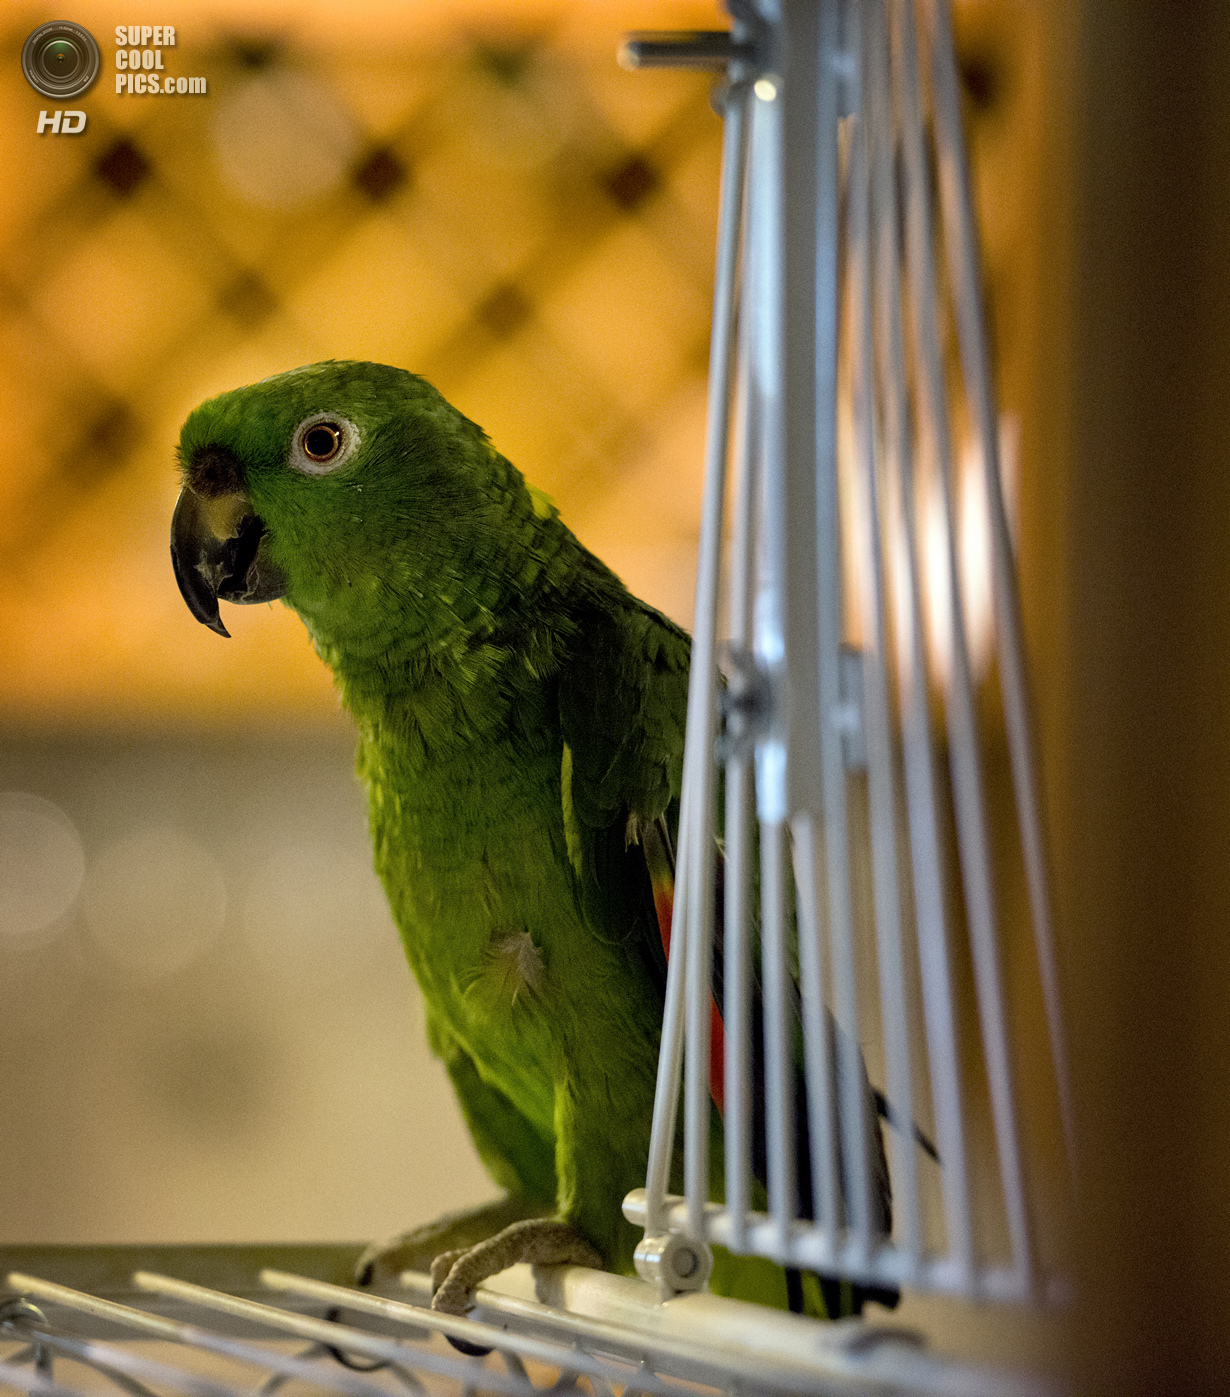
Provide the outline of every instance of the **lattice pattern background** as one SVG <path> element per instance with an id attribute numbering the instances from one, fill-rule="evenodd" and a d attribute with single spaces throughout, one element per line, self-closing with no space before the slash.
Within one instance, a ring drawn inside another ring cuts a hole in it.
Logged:
<path id="1" fill-rule="evenodd" d="M 85 0 L 73 12 L 100 39 L 104 70 L 81 104 L 90 118 L 82 137 L 35 136 L 42 99 L 25 84 L 17 60 L 23 38 L 45 15 L 25 6 L 7 11 L 0 69 L 0 122 L 10 195 L 0 208 L 0 406 L 14 450 L 0 476 L 0 719 L 20 726 L 224 722 L 230 714 L 332 717 L 337 705 L 296 620 L 281 607 L 236 616 L 233 645 L 210 645 L 179 603 L 166 562 L 167 523 L 175 490 L 171 453 L 183 415 L 206 395 L 319 357 L 360 357 L 396 363 L 427 375 L 557 501 L 571 526 L 642 594 L 685 623 L 690 616 L 720 130 L 704 74 L 623 72 L 613 61 L 619 33 L 630 27 L 711 27 L 726 22 L 717 5 L 700 0 L 413 1 L 348 7 L 345 19 L 325 6 L 180 6 L 177 47 L 164 52 L 168 72 L 207 77 L 207 96 L 160 98 L 114 94 L 113 9 Z M 1007 400 L 1030 326 L 1019 321 L 1033 98 L 1027 26 L 1014 5 L 966 4 L 957 15 L 968 38 L 966 71 Z"/>
<path id="2" fill-rule="evenodd" d="M 155 721 L 228 710 L 330 709 L 329 690 L 293 616 L 244 616 L 225 654 L 183 616 L 165 561 L 165 527 L 174 493 L 171 450 L 184 413 L 207 394 L 316 358 L 353 357 L 396 363 L 427 375 L 548 492 L 583 536 L 663 607 L 688 618 L 720 133 L 704 74 L 626 74 L 613 63 L 617 34 L 626 23 L 720 24 L 715 5 L 661 5 L 409 6 L 352 11 L 343 27 L 294 12 L 226 21 L 203 6 L 180 15 L 178 47 L 163 51 L 168 71 L 207 77 L 207 96 L 162 98 L 115 95 L 111 12 L 78 7 L 103 47 L 103 77 L 82 101 L 90 120 L 82 138 L 33 136 L 39 100 L 13 62 L 0 78 L 16 199 L 7 206 L 0 287 L 5 416 L 23 443 L 22 461 L 0 477 L 2 643 L 14 666 L 5 701 L 13 717 L 133 713 Z M 4 47 L 14 56 L 37 14 L 10 11 Z"/>

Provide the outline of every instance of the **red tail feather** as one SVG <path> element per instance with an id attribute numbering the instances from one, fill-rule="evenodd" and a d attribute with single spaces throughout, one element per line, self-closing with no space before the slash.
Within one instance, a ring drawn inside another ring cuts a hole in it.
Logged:
<path id="1" fill-rule="evenodd" d="M 719 1007 L 711 995 L 710 1012 L 710 1091 L 712 1099 L 720 1112 L 724 1112 L 724 1085 L 725 1077 L 724 1026 Z M 663 875 L 653 875 L 652 879 L 656 914 L 663 948 L 669 962 L 673 909 L 673 879 Z"/>

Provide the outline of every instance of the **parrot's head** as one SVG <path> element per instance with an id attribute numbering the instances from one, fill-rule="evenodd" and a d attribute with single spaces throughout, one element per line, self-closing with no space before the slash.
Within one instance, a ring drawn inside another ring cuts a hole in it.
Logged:
<path id="1" fill-rule="evenodd" d="M 509 516 L 546 516 L 536 492 L 529 492 L 519 474 L 492 449 L 483 433 L 422 379 L 398 368 L 361 362 L 331 361 L 297 369 L 214 397 L 190 413 L 178 446 L 184 485 L 173 516 L 171 546 L 175 574 L 184 599 L 198 620 L 226 637 L 217 602 L 252 603 L 283 598 L 299 612 L 320 641 L 343 628 L 369 633 L 406 620 L 407 608 L 426 626 L 433 606 L 463 613 L 499 600 L 473 595 L 476 575 L 498 585 L 498 541 L 517 537 Z"/>

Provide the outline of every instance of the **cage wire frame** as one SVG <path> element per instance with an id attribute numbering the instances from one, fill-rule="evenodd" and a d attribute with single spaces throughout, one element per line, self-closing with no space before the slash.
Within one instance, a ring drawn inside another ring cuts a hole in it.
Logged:
<path id="1" fill-rule="evenodd" d="M 629 62 L 726 67 L 718 98 L 725 124 L 700 547 L 675 891 L 675 915 L 647 1184 L 625 1199 L 624 1215 L 645 1227 L 637 1270 L 667 1293 L 705 1284 L 710 1244 L 872 1284 L 905 1285 L 971 1298 L 1038 1300 L 1065 1290 L 1040 1264 L 1025 1170 L 1001 959 L 999 921 L 958 527 L 953 420 L 940 332 L 941 286 L 932 222 L 938 212 L 966 405 L 989 522 L 994 632 L 1019 842 L 1068 1170 L 1075 1180 L 1073 1123 L 1013 549 L 1000 474 L 998 429 L 949 0 L 921 0 L 929 73 L 921 70 L 915 0 L 728 0 L 730 35 L 648 36 L 629 45 Z M 986 1256 L 977 1234 L 953 962 L 955 893 L 963 905 L 1009 1251 L 1008 1263 Z M 916 472 L 928 447 L 938 469 L 951 660 L 942 696 L 949 774 L 932 729 L 933 679 L 924 622 Z M 877 977 L 886 1072 L 894 1223 L 891 1237 L 873 1228 L 868 1097 L 859 1050 L 859 983 Z M 943 1248 L 925 1242 L 917 1161 L 904 886 L 908 883 L 940 1176 Z M 710 1202 L 710 1020 L 719 762 L 724 780 L 724 1204 Z M 758 841 L 767 1203 L 754 1210 L 751 1158 L 752 883 Z M 848 772 L 866 771 L 875 962 L 857 956 Z M 843 515 L 838 466 L 839 361 L 844 351 L 850 386 L 857 506 Z M 718 621 L 728 456 L 735 471 L 729 590 L 729 682 L 719 679 Z M 851 558 L 864 631 L 857 651 L 843 641 L 843 554 Z M 795 1145 L 802 1127 L 810 1134 L 812 1219 L 800 1217 Z M 792 1026 L 799 994 L 807 1121 L 795 1120 Z M 940 792 L 949 780 L 959 876 L 951 888 Z M 683 1085 L 684 1196 L 668 1192 Z M 797 992 L 792 984 L 792 921 L 797 921 Z"/>
<path id="2" fill-rule="evenodd" d="M 1034 1375 L 963 1362 L 928 1351 L 915 1331 L 857 1321 L 820 1325 L 797 1316 L 702 1293 L 681 1295 L 669 1306 L 640 1280 L 569 1266 L 536 1276 L 528 1266 L 515 1266 L 478 1289 L 476 1310 L 462 1318 L 430 1310 L 431 1277 L 408 1271 L 388 1293 L 352 1287 L 360 1244 L 340 1244 L 0 1247 L 0 1388 L 53 1397 L 80 1397 L 117 1388 L 128 1397 L 174 1392 L 196 1397 L 269 1397 L 290 1382 L 346 1397 L 394 1397 L 401 1392 L 467 1395 L 488 1392 L 524 1397 L 587 1391 L 594 1397 L 680 1397 L 707 1391 L 744 1397 L 774 1394 L 942 1394 L 946 1397 L 1055 1397 L 1056 1385 Z M 444 1344 L 443 1335 L 472 1346 L 462 1352 Z"/>

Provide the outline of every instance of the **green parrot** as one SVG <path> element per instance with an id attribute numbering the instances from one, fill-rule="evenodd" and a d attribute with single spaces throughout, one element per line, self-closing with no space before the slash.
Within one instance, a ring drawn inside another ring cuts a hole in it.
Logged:
<path id="1" fill-rule="evenodd" d="M 177 582 L 194 616 L 225 637 L 217 600 L 251 604 L 281 598 L 299 614 L 359 730 L 357 772 L 366 790 L 375 860 L 425 1006 L 430 1047 L 443 1060 L 480 1158 L 506 1198 L 487 1208 L 448 1218 L 374 1250 L 365 1262 L 365 1278 L 430 1264 L 439 1308 L 464 1313 L 479 1282 L 515 1261 L 570 1262 L 631 1272 L 638 1233 L 620 1214 L 624 1195 L 645 1183 L 665 982 L 671 852 L 680 792 L 689 654 L 687 633 L 635 597 L 562 523 L 554 506 L 426 381 L 399 368 L 336 360 L 297 369 L 212 398 L 189 415 L 178 443 L 183 485 L 171 527 Z M 866 1293 L 891 1303 L 893 1297 L 718 1252 L 711 1286 L 722 1292 L 820 1314 L 855 1311 Z M 887 1165 L 872 1106 L 875 1226 L 886 1236 L 891 1228 Z M 714 1197 L 721 1197 L 722 1136 L 716 1107 L 711 1147 Z"/>

